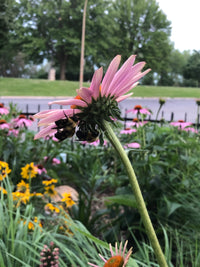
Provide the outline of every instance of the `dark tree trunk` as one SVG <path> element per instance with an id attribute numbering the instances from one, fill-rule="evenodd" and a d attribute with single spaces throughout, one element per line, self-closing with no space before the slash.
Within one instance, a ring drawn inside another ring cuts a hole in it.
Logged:
<path id="1" fill-rule="evenodd" d="M 66 80 L 66 75 L 65 74 L 66 70 L 67 56 L 68 55 L 62 55 L 60 58 L 60 80 Z"/>

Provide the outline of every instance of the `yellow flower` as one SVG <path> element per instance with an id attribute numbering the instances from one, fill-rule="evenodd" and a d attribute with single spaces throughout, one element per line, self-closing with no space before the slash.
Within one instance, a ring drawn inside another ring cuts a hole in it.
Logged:
<path id="1" fill-rule="evenodd" d="M 4 188 L 0 186 L 0 192 L 4 193 L 2 194 L 7 194 L 7 192 Z"/>
<path id="2" fill-rule="evenodd" d="M 32 162 L 30 164 L 26 164 L 26 166 L 21 168 L 22 170 L 21 174 L 22 178 L 28 179 L 31 178 L 36 177 L 37 171 L 37 167 L 33 165 L 35 164 Z"/>
<path id="3" fill-rule="evenodd" d="M 26 204 L 29 202 L 30 196 L 31 196 L 30 191 L 28 188 L 25 192 L 21 192 L 17 191 L 12 193 L 14 203 L 15 202 L 17 202 L 17 208 L 21 203 Z"/>
<path id="4" fill-rule="evenodd" d="M 45 205 L 45 208 L 53 212 L 59 213 L 60 211 L 60 209 L 52 204 L 53 203 L 49 203 Z"/>
<path id="5" fill-rule="evenodd" d="M 35 224 L 38 224 L 39 227 L 43 227 L 42 226 L 41 222 L 38 222 L 38 218 L 36 217 L 35 216 L 33 220 L 28 222 L 28 229 L 33 231 L 35 228 Z M 24 226 L 27 222 L 28 221 L 24 221 Z"/>
<path id="6" fill-rule="evenodd" d="M 48 195 L 50 197 L 56 196 L 57 195 L 57 191 L 55 189 L 55 185 L 49 185 L 51 186 L 47 186 L 44 188 L 45 190 L 44 194 Z"/>
<path id="7" fill-rule="evenodd" d="M 65 202 L 66 206 L 69 207 L 70 207 L 76 203 L 72 200 L 71 193 L 64 193 L 62 194 L 63 198 L 60 200 L 63 202 Z"/>
<path id="8" fill-rule="evenodd" d="M 58 182 L 57 179 L 53 179 L 49 180 L 46 180 L 42 181 L 42 185 L 43 184 L 46 186 L 48 186 L 52 184 L 53 183 L 57 183 Z"/>
<path id="9" fill-rule="evenodd" d="M 22 179 L 21 182 L 17 184 L 17 191 L 21 192 L 22 193 L 26 192 L 26 190 L 29 190 L 29 184 L 25 183 Z"/>
<path id="10" fill-rule="evenodd" d="M 10 170 L 9 167 L 8 163 L 1 161 L 0 162 L 0 181 L 1 181 L 11 172 L 11 168 Z"/>

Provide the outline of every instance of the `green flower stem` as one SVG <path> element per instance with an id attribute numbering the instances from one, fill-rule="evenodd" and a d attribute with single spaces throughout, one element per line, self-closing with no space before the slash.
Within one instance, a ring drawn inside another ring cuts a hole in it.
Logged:
<path id="1" fill-rule="evenodd" d="M 160 266 L 161 267 L 166 267 L 168 266 L 166 262 L 166 260 L 161 248 L 154 229 L 152 224 L 147 210 L 144 201 L 138 182 L 135 173 L 127 155 L 120 142 L 113 130 L 108 122 L 104 120 L 103 123 L 105 134 L 110 141 L 111 143 L 118 153 L 127 171 L 132 189 L 137 203 L 139 212 L 140 214 L 148 236 L 152 246 L 154 250 L 155 255 Z"/>

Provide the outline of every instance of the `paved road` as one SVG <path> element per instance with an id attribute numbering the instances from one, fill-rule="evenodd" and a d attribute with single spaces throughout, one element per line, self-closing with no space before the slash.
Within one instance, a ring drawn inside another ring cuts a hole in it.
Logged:
<path id="1" fill-rule="evenodd" d="M 174 121 L 179 120 L 185 120 L 195 123 L 197 118 L 197 108 L 196 99 L 187 98 L 166 98 L 166 102 L 162 108 L 158 118 L 159 120 L 163 114 L 165 120 L 169 121 L 171 118 L 171 113 L 174 112 Z M 6 106 L 11 102 L 17 105 L 22 112 L 27 112 L 27 105 L 28 107 L 28 112 L 32 113 L 36 113 L 39 111 L 49 109 L 48 102 L 60 99 L 64 99 L 64 97 L 5 97 L 0 97 L 0 102 L 3 102 Z M 157 111 L 159 107 L 159 102 L 158 98 L 129 98 L 119 103 L 120 108 L 122 112 L 122 118 L 125 114 L 125 110 L 133 108 L 135 105 L 139 104 L 143 106 L 152 110 L 153 114 L 150 119 L 155 119 Z M 59 105 L 52 105 L 52 108 L 59 108 Z M 128 117 L 132 117 L 130 113 L 129 113 Z"/>

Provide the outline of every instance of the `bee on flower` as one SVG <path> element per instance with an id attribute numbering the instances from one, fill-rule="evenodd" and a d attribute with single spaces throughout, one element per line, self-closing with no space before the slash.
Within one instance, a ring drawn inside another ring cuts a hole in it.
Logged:
<path id="1" fill-rule="evenodd" d="M 89 88 L 83 87 L 77 90 L 77 96 L 72 99 L 62 100 L 51 102 L 48 104 L 70 105 L 70 109 L 55 109 L 42 111 L 34 115 L 34 118 L 40 119 L 38 126 L 43 126 L 40 132 L 35 135 L 35 139 L 48 136 L 53 134 L 62 141 L 69 136 L 74 136 L 67 132 L 66 125 L 70 121 L 76 116 L 76 124 L 73 129 L 75 136 L 81 141 L 88 141 L 92 140 L 92 142 L 99 138 L 103 145 L 103 140 L 104 122 L 107 121 L 114 124 L 116 119 L 121 119 L 121 112 L 118 105 L 119 102 L 131 96 L 133 93 L 125 94 L 137 85 L 139 80 L 151 70 L 149 69 L 141 72 L 146 62 L 140 62 L 134 65 L 136 55 L 131 55 L 118 71 L 118 68 L 122 57 L 118 54 L 111 62 L 104 77 L 103 76 L 103 69 L 102 67 L 95 71 Z"/>

